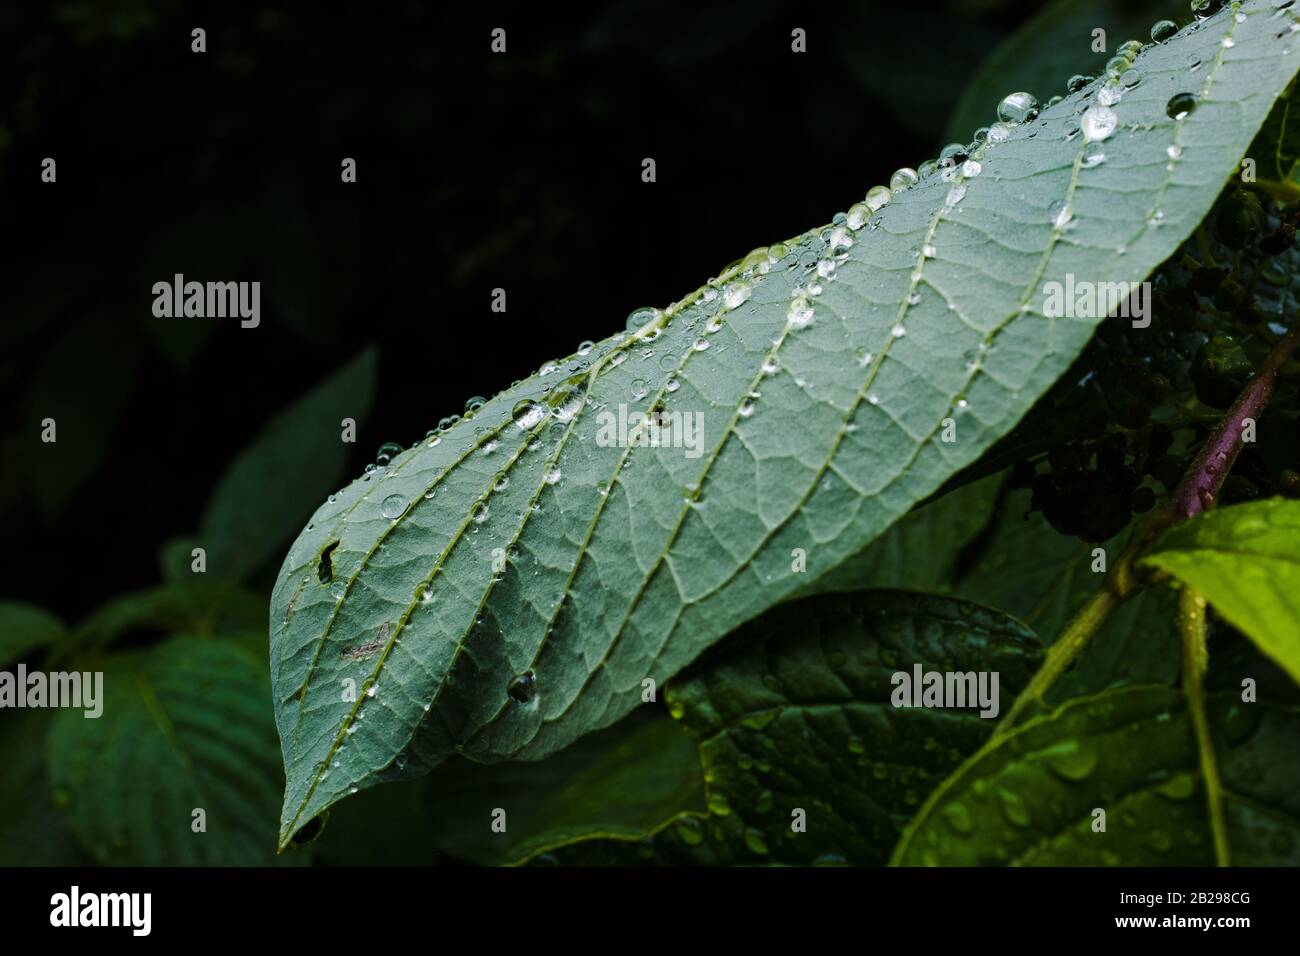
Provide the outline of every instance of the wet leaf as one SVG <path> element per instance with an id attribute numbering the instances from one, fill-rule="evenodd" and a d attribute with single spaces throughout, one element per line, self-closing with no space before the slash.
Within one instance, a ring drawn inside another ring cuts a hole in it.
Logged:
<path id="1" fill-rule="evenodd" d="M 645 678 L 664 682 L 722 637 L 860 550 L 1008 430 L 1079 354 L 1099 319 L 1047 319 L 1041 313 L 1047 281 L 1141 281 L 1201 220 L 1299 61 L 1257 1 L 1241 24 L 1225 11 L 1136 58 L 1144 80 L 1107 114 L 1089 114 L 1092 142 L 1070 128 L 1095 87 L 1073 95 L 985 149 L 974 166 L 927 178 L 878 211 L 755 253 L 661 313 L 636 317 L 637 328 L 556 363 L 483 404 L 472 416 L 352 484 L 314 515 L 284 561 L 271 605 L 273 690 L 287 777 L 280 842 L 354 789 L 424 772 L 456 752 L 478 761 L 544 757 L 633 709 Z M 619 417 L 660 408 L 679 417 L 664 446 L 630 445 L 616 434 Z M 1198 97 L 1182 119 L 1170 118 L 1168 102 L 1183 92 Z M 340 691 L 348 679 L 363 691 L 354 702 Z"/>

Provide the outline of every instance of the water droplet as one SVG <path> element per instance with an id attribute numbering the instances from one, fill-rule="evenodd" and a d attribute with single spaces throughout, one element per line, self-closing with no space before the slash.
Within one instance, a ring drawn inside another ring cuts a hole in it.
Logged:
<path id="1" fill-rule="evenodd" d="M 487 400 L 480 396 L 475 396 L 468 399 L 465 404 L 465 415 L 471 415 L 482 407 Z"/>
<path id="2" fill-rule="evenodd" d="M 888 188 L 894 192 L 902 192 L 919 182 L 920 178 L 916 170 L 908 167 L 904 167 L 896 170 L 891 176 Z"/>
<path id="3" fill-rule="evenodd" d="M 401 516 L 407 508 L 407 502 L 402 496 L 395 494 L 389 496 L 384 499 L 381 505 L 381 514 L 385 517 L 391 519 L 395 519 Z"/>
<path id="4" fill-rule="evenodd" d="M 880 398 L 874 393 L 868 394 L 868 401 L 870 405 L 877 406 L 880 404 Z"/>
<path id="5" fill-rule="evenodd" d="M 1106 83 L 1098 90 L 1097 97 L 1097 103 L 1103 106 L 1113 106 L 1121 101 L 1123 94 L 1123 90 L 1116 81 L 1111 80 Z"/>
<path id="6" fill-rule="evenodd" d="M 814 311 L 806 297 L 800 296 L 791 300 L 787 313 L 787 320 L 792 328 L 802 328 L 808 325 L 813 319 Z"/>
<path id="7" fill-rule="evenodd" d="M 535 677 L 532 671 L 527 671 L 512 680 L 508 685 L 507 692 L 510 699 L 520 704 L 525 704 L 534 700 L 536 696 L 536 690 Z"/>
<path id="8" fill-rule="evenodd" d="M 1167 103 L 1167 115 L 1176 120 L 1181 120 L 1196 109 L 1197 97 L 1191 93 L 1185 92 L 1174 95 Z"/>
<path id="9" fill-rule="evenodd" d="M 1135 69 L 1129 69 L 1121 74 L 1120 79 L 1121 85 L 1127 89 L 1132 89 L 1140 83 L 1142 78 L 1141 72 Z"/>
<path id="10" fill-rule="evenodd" d="M 765 360 L 762 366 L 763 373 L 767 375 L 775 374 L 780 369 L 779 361 L 775 355 L 769 355 Z"/>
<path id="11" fill-rule="evenodd" d="M 1177 144 L 1172 144 L 1167 147 L 1166 153 L 1171 160 L 1177 160 L 1182 154 L 1182 147 Z"/>
<path id="12" fill-rule="evenodd" d="M 502 492 L 506 490 L 509 484 L 509 477 L 504 473 L 500 473 L 495 480 L 493 487 L 495 491 Z"/>
<path id="13" fill-rule="evenodd" d="M 960 835 L 966 835 L 972 833 L 974 826 L 972 815 L 967 807 L 958 801 L 946 805 L 942 811 L 944 820 L 952 831 Z"/>
<path id="14" fill-rule="evenodd" d="M 1080 781 L 1089 776 L 1098 764 L 1099 756 L 1096 746 L 1089 740 L 1067 740 L 1053 747 L 1044 754 L 1049 767 L 1062 778 L 1074 782 Z"/>
<path id="15" fill-rule="evenodd" d="M 1159 20 L 1151 28 L 1150 35 L 1152 42 L 1161 43 L 1166 41 L 1173 37 L 1178 31 L 1178 25 L 1170 20 Z"/>
<path id="16" fill-rule="evenodd" d="M 1103 141 L 1113 133 L 1118 123 L 1118 117 L 1115 111 L 1109 107 L 1097 104 L 1093 104 L 1081 115 L 1081 128 L 1086 140 L 1090 142 Z"/>
<path id="17" fill-rule="evenodd" d="M 891 329 L 891 336 L 896 339 L 905 336 L 906 330 L 902 323 L 896 323 Z"/>
<path id="18" fill-rule="evenodd" d="M 651 307 L 642 307 L 632 311 L 628 316 L 625 325 L 626 332 L 635 332 L 647 324 L 657 319 L 661 314 L 659 309 Z"/>
<path id="19" fill-rule="evenodd" d="M 1221 46 L 1226 49 L 1232 48 L 1235 44 L 1235 41 L 1232 37 L 1226 36 L 1221 39 Z"/>
<path id="20" fill-rule="evenodd" d="M 945 205 L 950 209 L 957 205 L 966 194 L 967 190 L 966 186 L 960 183 L 956 183 L 949 191 L 945 198 Z"/>
<path id="21" fill-rule="evenodd" d="M 580 356 L 587 356 L 594 348 L 595 343 L 589 340 L 585 340 L 580 343 L 577 349 L 576 354 Z"/>
<path id="22" fill-rule="evenodd" d="M 921 247 L 921 255 L 926 258 L 934 258 L 937 254 L 937 249 L 933 244 L 927 243 Z"/>
<path id="23" fill-rule="evenodd" d="M 672 393 L 676 391 L 680 388 L 680 382 L 674 378 L 670 378 L 665 384 L 665 392 Z"/>
<path id="24" fill-rule="evenodd" d="M 738 413 L 741 418 L 747 418 L 751 416 L 755 410 L 755 406 L 753 402 L 747 399 L 742 402 L 738 408 Z"/>
<path id="25" fill-rule="evenodd" d="M 1004 815 L 1011 824 L 1018 827 L 1027 827 L 1030 823 L 1030 816 L 1028 808 L 1025 802 L 1019 795 L 1004 787 L 998 787 L 997 792 Z"/>
<path id="26" fill-rule="evenodd" d="M 698 352 L 706 350 L 710 347 L 710 343 L 705 338 L 697 338 L 692 344 L 692 349 Z"/>
<path id="27" fill-rule="evenodd" d="M 1062 199 L 1055 202 L 1049 209 L 1050 220 L 1055 228 L 1060 229 L 1064 228 L 1071 220 L 1073 215 L 1070 203 L 1066 200 Z"/>
<path id="28" fill-rule="evenodd" d="M 872 212 L 876 212 L 891 201 L 892 195 L 889 188 L 882 186 L 875 186 L 870 189 L 866 195 L 864 202 Z M 895 175 L 903 171 L 899 170 Z"/>
<path id="29" fill-rule="evenodd" d="M 869 216 L 871 211 L 864 203 L 856 203 L 850 207 L 846 215 L 846 225 L 851 229 L 855 231 L 859 230 L 865 223 Z"/>
<path id="30" fill-rule="evenodd" d="M 638 378 L 631 383 L 630 394 L 633 400 L 638 401 L 646 397 L 648 393 L 648 387 L 645 380 Z"/>
<path id="31" fill-rule="evenodd" d="M 480 502 L 473 507 L 470 513 L 471 520 L 476 524 L 483 524 L 489 516 L 489 506 L 484 502 Z"/>
<path id="32" fill-rule="evenodd" d="M 730 310 L 738 307 L 750 298 L 752 294 L 752 288 L 749 283 L 742 282 L 729 285 L 723 294 L 724 305 Z"/>
<path id="33" fill-rule="evenodd" d="M 1014 128 L 1011 124 L 1000 122 L 990 127 L 987 138 L 989 143 L 996 143 L 1005 142 L 1010 136 Z"/>
<path id="34" fill-rule="evenodd" d="M 1086 145 L 1082 155 L 1081 164 L 1085 168 L 1090 168 L 1098 165 L 1105 161 L 1106 157 L 1103 146 L 1096 142 L 1091 142 Z"/>
<path id="35" fill-rule="evenodd" d="M 512 416 L 515 425 L 522 430 L 529 430 L 546 418 L 548 413 L 546 407 L 539 403 L 530 399 L 524 399 L 517 403 L 513 409 Z"/>
<path id="36" fill-rule="evenodd" d="M 997 107 L 997 114 L 1000 121 L 1013 124 L 1021 124 L 1033 120 L 1039 112 L 1039 104 L 1035 97 L 1026 92 L 1014 92 L 1004 97 Z"/>
<path id="37" fill-rule="evenodd" d="M 378 450 L 376 457 L 376 464 L 381 467 L 389 464 L 395 456 L 403 452 L 401 446 L 394 443 L 384 443 Z"/>
<path id="38" fill-rule="evenodd" d="M 982 171 L 982 166 L 977 160 L 969 159 L 962 165 L 962 176 L 968 179 L 978 177 Z"/>

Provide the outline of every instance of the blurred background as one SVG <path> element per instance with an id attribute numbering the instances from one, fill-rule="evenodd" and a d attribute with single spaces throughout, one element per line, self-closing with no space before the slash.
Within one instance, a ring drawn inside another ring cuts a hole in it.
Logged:
<path id="1" fill-rule="evenodd" d="M 1075 72 L 1096 72 L 1106 57 L 1091 50 L 1093 28 L 1107 29 L 1107 52 L 1186 5 L 1146 0 L 943 0 L 926 4 L 745 2 L 678 4 L 632 0 L 587 7 L 492 4 L 195 5 L 159 0 L 59 0 L 6 4 L 0 14 L 0 211 L 9 240 L 0 270 L 0 521 L 4 542 L 0 668 L 49 653 L 146 649 L 170 634 L 231 631 L 264 668 L 266 599 L 284 550 L 324 497 L 357 475 L 386 441 L 408 445 L 475 395 L 489 395 L 549 360 L 620 329 L 632 309 L 670 302 L 754 247 L 794 235 L 847 207 L 900 166 L 913 166 L 989 122 L 1003 93 L 1023 88 L 1046 100 Z M 76 788 L 102 771 L 45 766 L 46 730 L 0 713 L 0 752 L 29 769 L 0 785 L 0 862 L 257 862 L 270 847 L 231 846 L 193 859 L 79 815 Z M 261 281 L 261 327 L 242 330 L 237 319 L 154 318 L 152 285 L 180 273 L 191 279 Z M 415 842 L 393 824 L 388 838 L 358 821 L 356 849 L 321 841 L 323 862 L 393 862 Z M 183 591 L 194 541 L 208 549 L 207 595 Z M 49 782 L 53 807 L 43 818 L 9 813 L 5 800 L 30 806 Z M 356 444 L 339 442 L 340 418 L 358 420 Z M 339 182 L 342 158 L 356 159 L 357 183 Z M 39 181 L 44 157 L 57 160 L 57 183 Z M 494 27 L 506 29 L 506 54 L 489 50 Z M 190 52 L 193 28 L 206 30 L 207 53 Z M 57 443 L 41 442 L 43 419 L 57 421 Z M 793 29 L 806 30 L 807 53 L 791 52 Z M 655 159 L 657 182 L 641 182 L 641 161 Z M 490 311 L 495 288 L 506 290 L 507 311 Z M 43 860 L 35 844 L 63 853 Z"/>

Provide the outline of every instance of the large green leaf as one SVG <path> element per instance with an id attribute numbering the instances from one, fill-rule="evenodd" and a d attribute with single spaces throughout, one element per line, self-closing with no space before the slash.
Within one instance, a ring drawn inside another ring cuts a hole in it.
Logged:
<path id="1" fill-rule="evenodd" d="M 902 829 L 929 792 L 987 739 L 997 719 L 980 717 L 978 709 L 895 708 L 893 676 L 919 665 L 926 671 L 997 673 L 999 705 L 1007 708 L 1042 661 L 1033 633 L 1008 616 L 967 602 L 899 591 L 861 591 L 802 599 L 779 606 L 747 625 L 672 681 L 667 695 L 671 711 L 698 740 L 708 795 L 709 815 L 683 813 L 637 844 L 598 840 L 556 849 L 560 862 L 825 863 L 881 864 L 886 860 Z M 799 810 L 803 810 L 803 830 L 793 827 Z"/>
<path id="2" fill-rule="evenodd" d="M 1209 821 L 1192 725 L 1181 694 L 1165 688 L 1127 687 L 1070 702 L 1052 714 L 1032 720 L 966 764 L 936 791 L 908 828 L 892 860 L 905 865 L 1212 865 L 1214 861 Z M 1300 714 L 1295 708 L 1250 704 L 1226 694 L 1207 701 L 1225 790 L 1224 805 L 1232 862 L 1245 866 L 1300 862 L 1300 765 L 1293 759 Z M 1098 809 L 1105 812 L 1105 831 L 1094 829 Z"/>
<path id="3" fill-rule="evenodd" d="M 354 789 L 426 770 L 457 751 L 479 761 L 542 757 L 627 713 L 640 698 L 643 679 L 667 680 L 720 637 L 850 557 L 1008 430 L 1080 352 L 1096 322 L 1039 315 L 1044 281 L 1137 281 L 1149 273 L 1200 221 L 1298 62 L 1265 5 L 1252 2 L 1242 23 L 1223 13 L 1136 58 L 1143 80 L 1116 105 L 1117 127 L 1104 142 L 1090 144 L 1072 125 L 1096 89 L 1080 91 L 986 150 L 951 183 L 939 174 L 902 193 L 857 230 L 859 218 L 754 253 L 641 326 L 557 363 L 486 402 L 475 415 L 352 484 L 318 510 L 284 561 L 271 603 L 272 679 L 287 780 L 280 841 Z M 622 407 L 699 416 L 698 440 L 689 447 L 621 446 L 602 425 Z M 1200 99 L 1181 121 L 1168 117 L 1168 100 L 1189 91 Z M 346 679 L 368 691 L 349 700 Z M 958 440 L 943 441 L 950 418 Z"/>
<path id="4" fill-rule="evenodd" d="M 1276 498 L 1206 512 L 1184 525 L 1176 526 L 1160 538 L 1145 558 L 1143 563 L 1166 571 L 1202 594 L 1217 612 L 1254 641 L 1262 651 L 1300 682 L 1300 502 Z"/>
<path id="5" fill-rule="evenodd" d="M 63 636 L 66 630 L 61 620 L 42 608 L 21 602 L 0 601 L 0 668 L 21 659 L 33 651 L 53 643 Z"/>
<path id="6" fill-rule="evenodd" d="M 115 654 L 103 661 L 103 712 L 98 718 L 86 718 L 80 709 L 60 710 L 49 733 L 48 756 L 54 798 L 81 844 L 101 863 L 144 865 L 247 865 L 273 862 L 275 829 L 271 821 L 282 777 L 277 763 L 272 718 L 266 702 L 267 680 L 264 668 L 232 643 L 181 636 L 143 652 Z M 206 832 L 195 832 L 196 809 L 205 811 Z"/>

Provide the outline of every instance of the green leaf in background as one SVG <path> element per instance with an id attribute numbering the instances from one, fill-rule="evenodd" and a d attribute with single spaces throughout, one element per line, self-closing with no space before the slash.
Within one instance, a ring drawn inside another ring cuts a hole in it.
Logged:
<path id="1" fill-rule="evenodd" d="M 1027 516 L 1031 498 L 1029 490 L 1009 491 L 987 536 L 982 540 L 972 562 L 951 588 L 954 594 L 991 605 L 1019 618 L 1032 628 L 1045 645 L 1053 643 L 1072 617 L 1100 589 L 1104 574 L 1093 572 L 1093 548 L 1103 547 L 1109 564 L 1119 555 L 1129 536 L 1129 528 L 1098 546 L 1056 532 L 1039 512 Z M 1176 621 L 1177 599 L 1168 588 L 1147 588 L 1132 597 L 1110 616 L 1070 671 L 1053 691 L 1054 700 L 1098 691 L 1117 683 L 1173 683 L 1179 672 L 1180 653 Z"/>
<path id="2" fill-rule="evenodd" d="M 961 98 L 948 116 L 946 140 L 968 143 L 974 130 L 992 125 L 998 118 L 991 106 L 1011 91 L 1027 91 L 1045 103 L 1050 96 L 1064 93 L 1065 82 L 1073 75 L 1097 76 L 1122 43 L 1131 39 L 1149 42 L 1153 23 L 1165 18 L 1186 20 L 1188 12 L 1187 0 L 1056 0 L 1044 6 L 1018 30 L 991 53 L 969 81 L 963 84 Z M 1101 53 L 1093 52 L 1093 29 L 1106 30 L 1106 50 Z"/>
<path id="3" fill-rule="evenodd" d="M 297 401 L 270 419 L 250 445 L 240 453 L 218 483 L 205 510 L 195 542 L 206 549 L 208 574 L 241 581 L 272 560 L 309 514 L 312 503 L 336 489 L 350 455 L 350 446 L 342 441 L 341 419 L 352 418 L 359 425 L 370 415 L 379 370 L 375 349 L 367 348 Z"/>
<path id="4" fill-rule="evenodd" d="M 56 713 L 49 709 L 24 709 L 5 712 L 0 724 L 0 829 L 0 866 L 84 866 L 88 859 L 80 852 L 52 798 L 47 776 L 45 738 Z"/>
<path id="5" fill-rule="evenodd" d="M 107 316 L 96 315 L 63 331 L 37 366 L 29 385 L 21 414 L 26 428 L 20 435 L 20 465 L 31 497 L 46 517 L 56 516 L 95 473 L 107 451 L 120 418 L 130 400 L 141 358 L 133 341 L 123 338 Z M 42 441 L 44 420 L 54 419 L 56 442 Z M 106 356 L 112 356 L 113 375 L 100 375 Z"/>
<path id="6" fill-rule="evenodd" d="M 265 610 L 262 597 L 228 582 L 216 580 L 195 579 L 184 583 L 164 585 L 119 596 L 89 615 L 74 631 L 72 643 L 78 647 L 104 647 L 124 637 L 140 633 L 183 633 L 202 636 L 231 632 L 244 632 L 262 626 Z"/>
<path id="7" fill-rule="evenodd" d="M 0 601 L 0 667 L 4 667 L 23 658 L 33 651 L 56 642 L 65 635 L 66 629 L 62 621 L 44 609 L 23 602 Z"/>
<path id="8" fill-rule="evenodd" d="M 1041 663 L 1040 650 L 1031 632 L 1001 613 L 952 599 L 895 591 L 867 591 L 819 596 L 783 604 L 750 623 L 672 681 L 667 696 L 670 708 L 698 741 L 708 793 L 709 816 L 681 815 L 641 845 L 578 844 L 555 855 L 566 862 L 823 863 L 881 864 L 886 860 L 902 829 L 929 792 L 986 740 L 996 722 L 973 709 L 895 708 L 893 674 L 921 665 L 924 671 L 997 672 L 999 703 L 1006 708 Z M 796 810 L 804 810 L 806 830 L 794 832 Z"/>
<path id="9" fill-rule="evenodd" d="M 946 594 L 953 586 L 957 573 L 956 563 L 963 549 L 972 542 L 993 516 L 997 491 L 1005 476 L 1000 474 L 961 486 L 933 501 L 912 510 L 858 554 L 809 583 L 795 596 L 830 591 L 876 588 L 898 588 Z"/>
<path id="10" fill-rule="evenodd" d="M 1249 637 L 1296 680 L 1300 683 L 1300 502 L 1275 498 L 1212 510 L 1166 532 L 1146 555 L 1143 564 L 1163 570 L 1203 595 L 1216 612 Z"/>
<path id="11" fill-rule="evenodd" d="M 646 678 L 664 682 L 730 631 L 851 557 L 1010 429 L 1080 353 L 1097 320 L 1045 318 L 1040 312 L 1045 281 L 1140 281 L 1198 225 L 1300 59 L 1269 20 L 1272 7 L 1256 0 L 1239 23 L 1227 10 L 1136 56 L 1141 82 L 1112 107 L 1088 106 L 1097 87 L 1086 87 L 978 152 L 976 164 L 929 176 L 874 213 L 859 203 L 842 222 L 753 253 L 665 311 L 633 316 L 632 329 L 546 367 L 376 473 L 359 479 L 317 510 L 283 562 L 271 606 L 273 691 L 287 778 L 280 843 L 353 789 L 424 772 L 456 752 L 482 762 L 545 756 L 630 712 Z M 667 445 L 631 444 L 614 434 L 618 421 L 659 410 L 679 417 Z M 1196 95 L 1196 107 L 1174 120 L 1167 104 L 1184 92 Z M 363 691 L 353 701 L 340 691 L 350 679 Z M 1077 130 L 1082 109 L 1089 108 L 1087 136 Z"/>
<path id="12" fill-rule="evenodd" d="M 645 839 L 665 821 L 681 813 L 702 814 L 705 808 L 704 785 L 697 744 L 657 706 L 648 706 L 610 728 L 593 734 L 546 760 L 485 766 L 459 762 L 439 768 L 432 778 L 432 814 L 442 848 L 454 857 L 479 863 L 517 863 L 580 839 L 601 838 L 627 842 Z M 505 810 L 506 832 L 492 832 L 493 811 Z"/>
<path id="13" fill-rule="evenodd" d="M 98 719 L 86 718 L 81 710 L 59 710 L 48 739 L 48 755 L 54 798 L 81 844 L 99 863 L 137 865 L 249 865 L 275 862 L 275 829 L 272 817 L 281 784 L 265 669 L 240 649 L 217 640 L 178 637 L 145 651 L 113 655 L 103 661 L 103 713 Z M 193 831 L 197 808 L 206 812 L 206 832 Z"/>
<path id="14" fill-rule="evenodd" d="M 996 746 L 970 760 L 936 791 L 907 829 L 891 862 L 903 865 L 1212 865 L 1215 860 L 1192 725 L 1181 694 L 1165 688 L 1129 687 L 1072 701 L 1049 715 L 1028 721 Z M 1217 743 L 1232 863 L 1239 865 L 1300 864 L 1300 762 L 1277 757 L 1294 751 L 1300 720 L 1297 708 L 1245 703 L 1228 694 L 1208 699 L 1210 724 Z M 1105 832 L 1094 831 L 1095 810 L 1105 811 Z"/>

